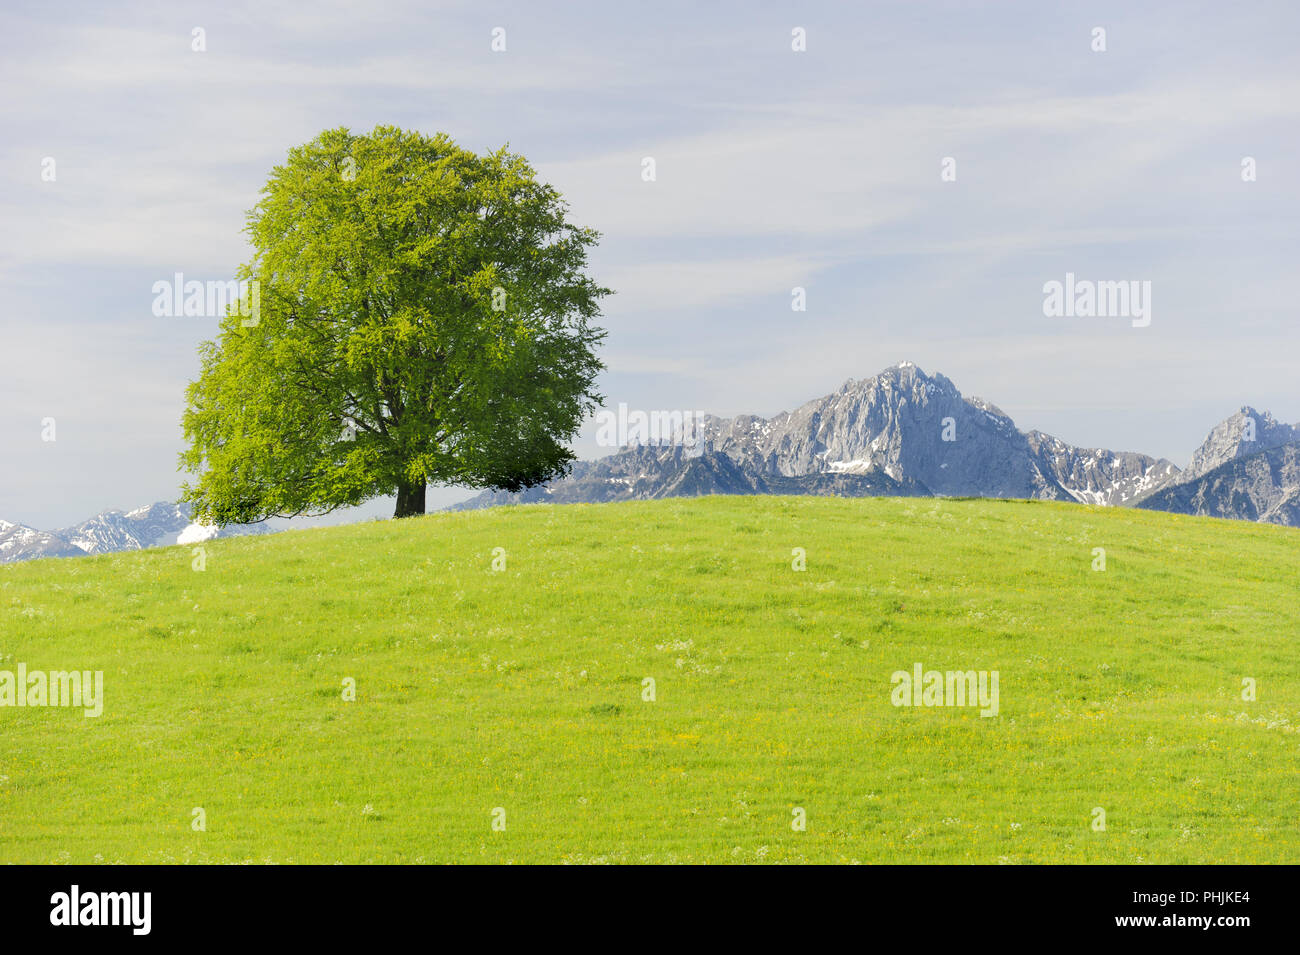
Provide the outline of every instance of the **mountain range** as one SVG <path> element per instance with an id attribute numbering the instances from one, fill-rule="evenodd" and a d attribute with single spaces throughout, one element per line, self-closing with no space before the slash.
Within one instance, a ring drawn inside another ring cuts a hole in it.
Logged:
<path id="1" fill-rule="evenodd" d="M 268 532 L 264 525 L 231 526 L 220 530 L 191 522 L 189 505 L 159 502 L 130 511 L 108 510 L 72 527 L 54 531 L 44 531 L 0 519 L 0 564 L 46 557 L 62 557 L 110 553 L 183 543 L 197 543 L 211 538 Z"/>
<path id="2" fill-rule="evenodd" d="M 1100 506 L 1131 506 L 1300 526 L 1300 429 L 1247 406 L 1214 427 L 1184 471 L 1168 460 L 1134 452 L 1078 447 L 1039 431 L 1021 432 L 1003 411 L 981 398 L 965 396 L 942 374 L 928 375 L 913 363 L 905 361 L 870 378 L 848 381 L 836 392 L 770 418 L 744 415 L 728 419 L 706 416 L 690 440 L 628 446 L 598 461 L 577 462 L 567 477 L 519 493 L 487 492 L 454 507 L 459 510 L 528 502 L 597 502 L 721 493 L 953 496 L 1018 498 L 1071 501 Z"/>

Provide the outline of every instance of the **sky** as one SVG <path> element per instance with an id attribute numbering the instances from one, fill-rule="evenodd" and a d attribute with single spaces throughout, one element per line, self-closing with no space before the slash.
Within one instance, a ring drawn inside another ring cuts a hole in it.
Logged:
<path id="1" fill-rule="evenodd" d="M 569 200 L 573 221 L 603 233 L 590 273 L 617 293 L 605 301 L 602 391 L 611 407 L 774 415 L 907 359 L 996 404 L 1017 422 L 1082 446 L 1141 451 L 1185 464 L 1213 425 L 1245 404 L 1300 422 L 1300 308 L 1295 289 L 1300 246 L 1300 63 L 1295 56 L 1300 3 L 963 2 L 685 3 L 72 3 L 5 1 L 0 30 L 0 518 L 53 530 L 100 512 L 177 498 L 185 386 L 198 372 L 197 344 L 215 334 L 216 319 L 154 316 L 152 284 L 173 277 L 226 281 L 248 257 L 243 218 L 286 150 L 339 125 L 365 132 L 382 123 L 447 135 L 478 152 L 509 144 Z M 1151 282 L 1151 324 L 1138 328 L 1126 317 L 1045 316 L 1044 285 L 1069 273 L 1082 280 Z M 593 419 L 573 446 L 581 458 L 599 456 Z M 376 501 L 346 518 L 391 515 L 391 501 Z M 431 507 L 469 497 L 462 489 L 434 489 Z M 793 288 L 805 289 L 806 310 L 792 310 Z M 644 158 L 654 158 L 655 180 L 643 179 Z"/>

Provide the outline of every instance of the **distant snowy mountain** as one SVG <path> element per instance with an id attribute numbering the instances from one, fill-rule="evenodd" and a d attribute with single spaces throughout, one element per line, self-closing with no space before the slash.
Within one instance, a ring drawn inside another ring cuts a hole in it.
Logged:
<path id="1" fill-rule="evenodd" d="M 1077 501 L 1089 504 L 1115 506 L 1131 504 L 1176 479 L 1181 471 L 1171 462 L 1132 452 L 1114 452 L 1103 448 L 1087 449 L 1076 448 L 1052 436 L 1036 431 L 1029 431 L 1026 436 L 1042 467 Z"/>
<path id="2" fill-rule="evenodd" d="M 0 520 L 0 563 L 8 563 L 40 557 L 53 557 L 76 556 L 85 552 L 58 536 L 23 525 Z"/>
<path id="3" fill-rule="evenodd" d="M 113 510 L 105 511 L 77 525 L 53 532 L 87 553 L 92 554 L 138 549 L 176 543 L 176 537 L 190 523 L 188 506 L 165 503 L 156 503 L 128 512 Z"/>
<path id="4" fill-rule="evenodd" d="M 46 557 L 62 557 L 109 553 L 200 541 L 212 538 L 265 533 L 269 530 L 263 525 L 232 526 L 219 530 L 192 523 L 189 505 L 160 502 L 126 512 L 115 510 L 105 511 L 77 525 L 52 532 L 46 532 L 0 520 L 0 564 Z"/>

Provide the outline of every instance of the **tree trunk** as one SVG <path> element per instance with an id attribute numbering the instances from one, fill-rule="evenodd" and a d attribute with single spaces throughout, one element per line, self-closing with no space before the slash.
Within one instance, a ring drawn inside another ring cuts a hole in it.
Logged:
<path id="1" fill-rule="evenodd" d="M 400 518 L 426 514 L 426 485 L 421 482 L 417 484 L 401 484 L 398 489 L 395 518 Z"/>

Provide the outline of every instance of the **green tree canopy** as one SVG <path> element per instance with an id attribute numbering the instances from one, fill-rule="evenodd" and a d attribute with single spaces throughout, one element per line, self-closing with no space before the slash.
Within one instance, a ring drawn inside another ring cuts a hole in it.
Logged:
<path id="1" fill-rule="evenodd" d="M 379 126 L 367 136 L 337 128 L 290 152 L 286 163 L 275 168 L 247 222 L 254 253 L 239 275 L 258 291 L 222 319 L 217 340 L 201 345 L 202 373 L 187 389 L 182 466 L 198 478 L 182 492 L 198 519 L 224 524 L 323 512 L 396 493 L 396 517 L 422 513 L 429 483 L 516 490 L 544 482 L 565 472 L 574 455 L 565 445 L 602 399 L 591 390 L 602 365 L 593 352 L 606 333 L 593 325 L 605 294 L 583 271 L 599 233 L 571 225 L 560 193 L 539 180 L 524 158 L 503 149 L 479 156 L 448 139 Z"/>

